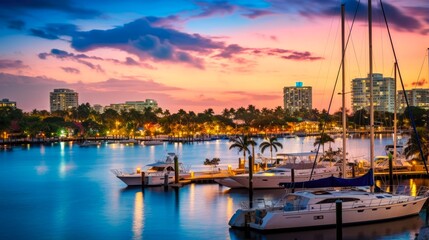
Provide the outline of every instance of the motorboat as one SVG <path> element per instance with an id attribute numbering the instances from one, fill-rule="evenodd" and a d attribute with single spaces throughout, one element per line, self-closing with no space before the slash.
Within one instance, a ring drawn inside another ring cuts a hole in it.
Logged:
<path id="1" fill-rule="evenodd" d="M 140 143 L 137 141 L 139 140 L 133 139 L 122 139 L 124 140 L 119 140 L 118 143 L 122 144 L 131 145 Z"/>
<path id="2" fill-rule="evenodd" d="M 175 180 L 175 166 L 174 159 L 177 155 L 174 153 L 168 153 L 165 160 L 156 162 L 146 165 L 144 169 L 138 168 L 134 170 L 114 169 L 112 171 L 119 179 L 129 186 L 157 186 L 162 185 L 166 183 L 173 183 Z M 178 163 L 179 169 L 178 168 L 179 180 L 190 176 L 188 169 L 186 169 L 182 163 Z"/>
<path id="3" fill-rule="evenodd" d="M 87 140 L 83 142 L 79 144 L 77 144 L 81 147 L 87 147 L 96 146 L 100 146 L 101 144 L 101 142 L 97 141 L 87 141 Z"/>
<path id="4" fill-rule="evenodd" d="M 311 227 L 327 227 L 336 225 L 336 202 L 341 199 L 342 205 L 342 225 L 348 225 L 381 221 L 409 216 L 418 214 L 422 208 L 428 197 L 428 193 L 427 188 L 421 190 L 414 196 L 400 194 L 398 195 L 383 192 L 377 193 L 370 193 L 363 189 L 356 188 L 345 190 L 304 190 L 286 194 L 277 202 L 259 200 L 255 204 L 253 208 L 244 207 L 238 210 L 231 218 L 229 222 L 229 226 L 238 228 L 247 227 L 260 231 L 287 229 L 301 229 Z"/>
<path id="5" fill-rule="evenodd" d="M 159 140 L 145 140 L 147 141 L 142 141 L 142 144 L 146 146 L 150 146 L 163 145 L 164 143 L 163 141 Z"/>
<path id="6" fill-rule="evenodd" d="M 341 170 L 339 166 L 333 165 L 331 166 L 318 164 L 314 166 L 314 160 L 316 157 L 316 152 L 302 152 L 298 153 L 278 153 L 275 158 L 276 163 L 281 164 L 260 172 L 254 173 L 252 177 L 252 188 L 257 189 L 282 188 L 278 183 L 285 182 L 292 182 L 292 170 L 294 173 L 294 181 L 306 181 L 312 179 L 316 179 L 334 176 L 338 176 L 341 174 Z M 249 187 L 249 173 L 244 173 L 231 176 L 229 177 L 239 184 L 247 188 Z"/>
<path id="7" fill-rule="evenodd" d="M 252 177 L 253 181 L 252 187 L 256 189 L 282 188 L 279 184 L 282 182 L 292 182 L 292 168 L 294 172 L 294 181 L 305 181 L 310 179 L 317 179 L 324 178 L 332 176 L 340 176 L 341 172 L 340 168 L 337 166 L 327 167 L 329 166 L 316 165 L 312 172 L 313 163 L 290 163 L 282 165 L 260 172 L 254 173 Z M 249 174 L 239 174 L 229 177 L 233 180 L 244 187 L 249 188 Z"/>

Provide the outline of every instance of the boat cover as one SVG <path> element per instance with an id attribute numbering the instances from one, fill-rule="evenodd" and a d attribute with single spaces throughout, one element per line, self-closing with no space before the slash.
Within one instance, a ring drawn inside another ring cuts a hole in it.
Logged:
<path id="1" fill-rule="evenodd" d="M 340 178 L 332 176 L 331 177 L 314 180 L 302 182 L 287 182 L 279 183 L 279 185 L 288 188 L 312 188 L 335 187 L 344 187 L 367 186 L 374 186 L 373 170 L 371 168 L 365 175 L 355 178 Z"/>

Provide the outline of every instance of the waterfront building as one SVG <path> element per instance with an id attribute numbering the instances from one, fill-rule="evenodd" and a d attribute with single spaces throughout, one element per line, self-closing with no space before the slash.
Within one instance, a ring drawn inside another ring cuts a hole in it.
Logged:
<path id="1" fill-rule="evenodd" d="M 283 92 L 284 109 L 289 111 L 293 113 L 293 112 L 298 111 L 304 108 L 304 109 L 311 110 L 312 108 L 312 87 L 310 86 L 303 86 L 303 82 L 296 82 L 296 86 L 284 87 Z"/>
<path id="2" fill-rule="evenodd" d="M 429 89 L 411 89 L 409 90 L 405 90 L 406 95 L 410 106 L 414 106 L 422 108 L 426 110 L 429 110 Z M 400 89 L 397 93 L 398 99 L 397 98 L 398 104 L 398 112 L 403 113 L 407 105 L 405 100 L 404 91 Z"/>
<path id="3" fill-rule="evenodd" d="M 54 89 L 54 91 L 50 93 L 50 110 L 51 112 L 58 111 L 65 111 L 70 109 L 74 107 L 78 107 L 78 93 L 70 89 Z"/>
<path id="4" fill-rule="evenodd" d="M 147 99 L 144 101 L 127 101 L 124 103 L 111 104 L 108 106 L 106 106 L 106 109 L 112 109 L 118 112 L 123 111 L 129 111 L 130 109 L 134 109 L 138 111 L 143 111 L 148 108 L 156 109 L 158 108 L 158 104 L 155 100 L 151 99 Z"/>
<path id="5" fill-rule="evenodd" d="M 16 102 L 12 101 L 8 101 L 10 100 L 6 98 L 2 98 L 4 99 L 0 100 L 0 107 L 9 107 L 16 108 Z"/>
<path id="6" fill-rule="evenodd" d="M 383 75 L 378 73 L 373 73 L 373 99 L 374 111 L 387 112 L 394 112 L 395 88 L 395 82 L 393 78 L 389 77 L 383 77 Z M 356 78 L 352 80 L 352 108 L 354 112 L 359 110 L 364 109 L 369 112 L 370 102 L 369 104 L 370 90 L 370 80 L 369 75 L 365 78 Z"/>

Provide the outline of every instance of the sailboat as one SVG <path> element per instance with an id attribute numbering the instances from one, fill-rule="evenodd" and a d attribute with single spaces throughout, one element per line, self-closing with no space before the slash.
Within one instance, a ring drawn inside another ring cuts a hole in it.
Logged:
<path id="1" fill-rule="evenodd" d="M 413 197 L 402 192 L 392 193 L 374 191 L 373 161 L 374 157 L 374 142 L 373 115 L 374 111 L 372 95 L 372 60 L 370 60 L 370 99 L 371 126 L 370 137 L 371 148 L 370 152 L 371 168 L 367 174 L 361 177 L 353 179 L 346 179 L 333 177 L 298 183 L 282 183 L 282 186 L 314 188 L 313 190 L 303 190 L 286 194 L 276 202 L 259 200 L 254 204 L 245 205 L 236 211 L 229 221 L 230 227 L 249 227 L 260 231 L 287 229 L 297 229 L 311 227 L 328 227 L 336 224 L 336 201 L 342 201 L 342 224 L 347 225 L 389 220 L 418 214 L 429 197 L 428 187 L 418 189 Z M 368 11 L 370 47 L 370 59 L 372 58 L 372 19 L 371 0 L 368 0 Z M 346 189 L 335 190 L 333 187 L 349 187 Z M 342 15 L 344 20 L 344 5 L 342 5 Z M 316 188 L 328 188 L 328 190 Z"/>

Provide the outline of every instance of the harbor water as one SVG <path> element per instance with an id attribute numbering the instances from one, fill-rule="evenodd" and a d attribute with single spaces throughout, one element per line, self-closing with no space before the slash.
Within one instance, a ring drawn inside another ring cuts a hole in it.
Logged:
<path id="1" fill-rule="evenodd" d="M 235 169 L 238 165 L 238 159 L 243 155 L 235 149 L 229 150 L 229 140 L 215 140 L 188 144 L 174 143 L 166 143 L 156 146 L 106 144 L 96 147 L 81 147 L 70 142 L 64 142 L 46 145 L 34 145 L 14 146 L 12 151 L 0 151 L 0 239 L 202 239 L 335 239 L 336 229 L 323 229 L 292 232 L 261 233 L 230 229 L 228 225 L 228 220 L 243 201 L 248 200 L 247 189 L 230 189 L 214 183 L 190 184 L 180 188 L 151 187 L 147 188 L 129 188 L 111 173 L 111 169 L 136 168 L 163 159 L 167 152 L 176 152 L 179 156 L 179 160 L 195 171 L 210 171 L 210 167 L 203 164 L 205 159 L 220 158 L 220 168 L 225 169 L 230 165 Z M 420 215 L 388 222 L 348 227 L 343 228 L 343 239 L 413 239 L 426 225 L 426 216 L 423 211 Z M 306 152 L 314 150 L 314 136 L 305 138 L 277 139 L 285 146 L 280 152 Z M 349 158 L 366 158 L 369 154 L 369 140 L 365 138 L 348 138 Z M 254 194 L 255 199 L 261 198 L 275 200 L 283 194 L 284 190 L 257 190 Z M 376 155 L 384 154 L 384 145 L 393 143 L 389 136 L 378 136 L 375 142 Z M 341 139 L 337 139 L 331 146 L 334 150 L 342 146 Z M 426 180 L 420 179 L 412 183 L 427 184 Z M 255 153 L 259 153 L 259 149 L 255 148 Z M 263 154 L 269 156 L 269 150 Z"/>

